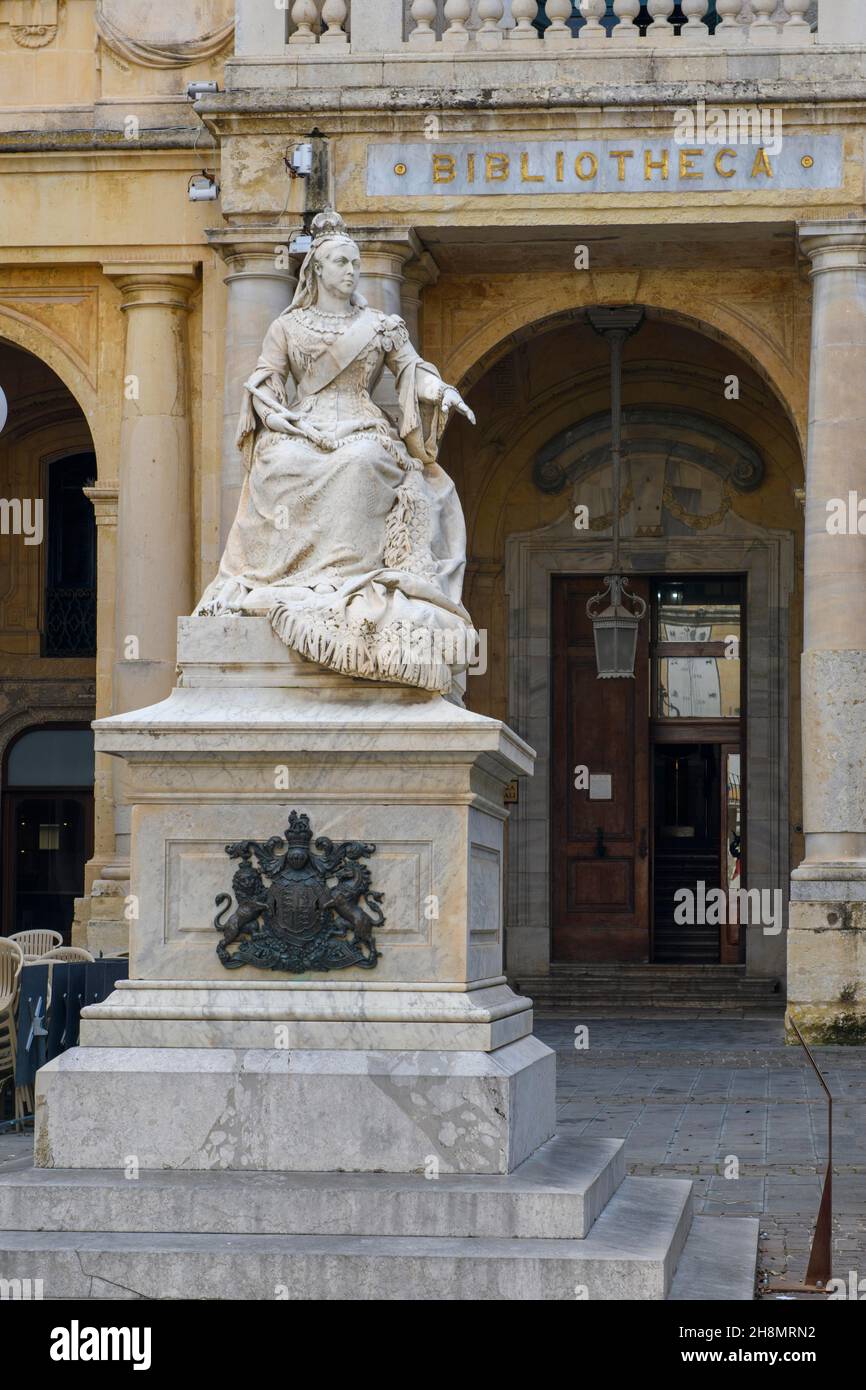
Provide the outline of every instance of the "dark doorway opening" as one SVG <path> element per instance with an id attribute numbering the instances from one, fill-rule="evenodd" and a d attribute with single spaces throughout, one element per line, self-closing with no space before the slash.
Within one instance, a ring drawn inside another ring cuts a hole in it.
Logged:
<path id="1" fill-rule="evenodd" d="M 5 760 L 2 815 L 3 885 L 3 935 L 36 928 L 55 929 L 63 934 L 64 944 L 69 944 L 75 899 L 83 895 L 85 866 L 93 851 L 93 735 L 88 727 L 55 725 L 26 730 L 8 748 Z"/>

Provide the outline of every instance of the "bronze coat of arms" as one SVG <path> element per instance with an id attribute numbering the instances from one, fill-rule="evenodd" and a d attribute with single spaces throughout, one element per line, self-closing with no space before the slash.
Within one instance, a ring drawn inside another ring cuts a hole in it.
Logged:
<path id="1" fill-rule="evenodd" d="M 386 920 L 380 905 L 384 895 L 371 888 L 371 870 L 362 860 L 376 852 L 376 845 L 352 840 L 335 844 L 326 837 L 317 838 L 313 850 L 309 816 L 292 811 L 285 834 L 262 842 L 248 840 L 226 845 L 226 854 L 240 862 L 232 880 L 236 907 L 228 917 L 224 916 L 233 903 L 230 893 L 217 895 L 214 927 L 223 934 L 216 951 L 226 969 L 237 969 L 246 965 L 296 974 L 353 967 L 373 969 L 380 955 L 372 932 Z"/>

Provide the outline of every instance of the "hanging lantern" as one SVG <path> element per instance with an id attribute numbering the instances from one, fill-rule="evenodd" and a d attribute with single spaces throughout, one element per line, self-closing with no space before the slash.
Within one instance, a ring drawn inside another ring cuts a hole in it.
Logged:
<path id="1" fill-rule="evenodd" d="M 626 576 L 605 576 L 605 589 L 588 600 L 586 611 L 593 624 L 598 678 L 634 677 L 634 671 L 639 623 L 646 613 L 647 604 L 639 595 L 625 592 L 628 582 Z M 631 609 L 625 606 L 625 598 L 635 607 Z M 607 598 L 610 600 L 608 606 L 601 608 Z"/>
<path id="2" fill-rule="evenodd" d="M 611 375 L 611 450 L 613 493 L 612 506 L 612 575 L 605 577 L 605 590 L 588 600 L 586 611 L 593 624 L 598 678 L 633 677 L 639 624 L 646 612 L 647 604 L 640 596 L 625 592 L 629 580 L 616 572 L 619 567 L 621 494 L 622 379 L 623 348 L 628 337 L 638 330 L 643 320 L 643 309 L 631 306 L 589 310 L 588 318 L 594 329 L 607 340 L 610 351 Z M 610 601 L 606 608 L 600 607 L 608 596 Z M 625 606 L 624 598 L 632 604 L 632 608 Z"/>

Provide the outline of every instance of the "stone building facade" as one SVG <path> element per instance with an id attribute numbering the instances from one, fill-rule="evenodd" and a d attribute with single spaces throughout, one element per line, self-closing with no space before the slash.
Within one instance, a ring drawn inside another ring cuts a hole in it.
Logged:
<path id="1" fill-rule="evenodd" d="M 233 440 L 240 395 L 268 325 L 290 302 L 304 227 L 324 205 L 338 207 L 361 247 L 366 299 L 405 318 L 416 346 L 468 397 L 479 425 L 450 424 L 440 458 L 459 488 L 468 526 L 467 606 L 486 640 L 467 682 L 466 704 L 508 722 L 539 754 L 535 777 L 513 788 L 504 907 L 508 972 L 532 994 L 588 966 L 725 967 L 739 980 L 781 983 L 800 1022 L 851 1037 L 864 1027 L 866 990 L 866 621 L 860 600 L 866 568 L 856 502 L 866 491 L 866 187 L 864 181 L 866 17 L 858 0 L 649 0 L 447 0 L 214 0 L 175 7 L 132 0 L 0 0 L 0 177 L 0 381 L 10 406 L 0 443 L 6 501 L 42 498 L 56 537 L 66 522 L 51 502 L 66 461 L 75 461 L 95 518 L 94 638 L 57 654 L 46 639 L 52 546 L 8 525 L 0 546 L 5 915 L 0 930 L 17 929 L 18 824 L 22 794 L 42 827 L 34 787 L 7 778 L 11 750 L 26 731 L 84 732 L 91 718 L 158 702 L 175 682 L 175 627 L 213 576 L 239 494 L 242 464 Z M 585 602 L 611 565 L 610 358 L 603 310 L 640 310 L 623 350 L 625 486 L 620 501 L 623 567 L 649 602 L 636 682 L 589 683 Z M 123 780 L 112 758 L 97 756 L 73 933 L 96 949 L 122 949 L 131 912 Z M 673 923 L 668 884 L 761 891 L 759 919 Z M 61 768 L 37 784 L 55 797 L 71 784 Z M 219 193 L 193 202 L 191 186 Z"/>

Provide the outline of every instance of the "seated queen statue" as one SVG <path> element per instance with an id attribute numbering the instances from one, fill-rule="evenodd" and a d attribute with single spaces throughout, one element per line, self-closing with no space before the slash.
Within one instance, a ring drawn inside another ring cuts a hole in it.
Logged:
<path id="1" fill-rule="evenodd" d="M 341 218 L 329 209 L 312 220 L 312 247 L 304 260 L 292 304 L 269 327 L 255 371 L 247 381 L 237 435 L 246 470 L 239 505 L 218 574 L 201 599 L 196 615 L 265 614 L 286 646 L 310 661 L 348 675 L 450 693 L 456 676 L 471 662 L 477 637 L 461 600 L 466 540 L 463 512 L 453 484 L 437 462 L 438 444 L 451 409 L 476 422 L 462 398 L 412 347 L 404 320 L 371 309 L 359 293 L 360 255 Z M 393 373 L 400 403 L 396 427 L 371 397 L 386 365 Z"/>

